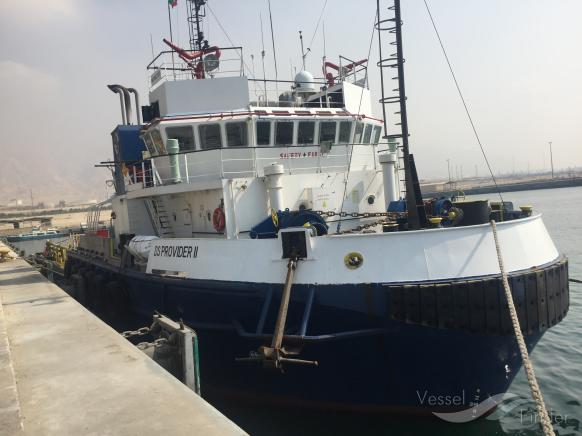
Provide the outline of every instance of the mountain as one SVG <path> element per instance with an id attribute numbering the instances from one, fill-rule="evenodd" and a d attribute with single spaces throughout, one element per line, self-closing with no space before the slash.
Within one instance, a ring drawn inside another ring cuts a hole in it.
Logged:
<path id="1" fill-rule="evenodd" d="M 55 162 L 50 158 L 43 159 L 45 162 L 33 162 L 8 156 L 4 156 L 0 165 L 0 205 L 7 204 L 15 199 L 21 199 L 26 204 L 30 204 L 30 191 L 32 190 L 34 202 L 54 203 L 63 200 L 67 202 L 85 202 L 96 199 L 100 201 L 105 199 L 107 194 L 105 181 L 111 177 L 107 170 L 85 165 L 78 167 L 66 162 Z M 108 188 L 110 195 L 112 188 Z"/>

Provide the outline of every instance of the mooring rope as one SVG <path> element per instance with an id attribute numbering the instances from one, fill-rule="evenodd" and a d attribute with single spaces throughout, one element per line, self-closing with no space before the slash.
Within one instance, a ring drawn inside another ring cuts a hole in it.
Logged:
<path id="1" fill-rule="evenodd" d="M 490 221 L 493 233 L 499 266 L 501 272 L 503 285 L 510 313 L 510 316 L 522 359 L 524 368 L 533 398 L 536 403 L 542 429 L 545 436 L 555 436 L 549 415 L 545 406 L 542 394 L 537 381 L 532 364 L 530 360 L 514 303 L 503 261 L 500 248 L 495 221 Z"/>

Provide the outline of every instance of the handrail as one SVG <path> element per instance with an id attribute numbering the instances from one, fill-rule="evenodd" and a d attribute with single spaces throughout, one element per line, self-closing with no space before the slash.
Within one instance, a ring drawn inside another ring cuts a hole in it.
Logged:
<path id="1" fill-rule="evenodd" d="M 172 154 L 173 155 L 180 155 L 207 152 L 211 152 L 217 150 L 232 150 L 265 149 L 282 149 L 308 147 L 315 147 L 320 148 L 322 144 L 318 143 L 313 144 L 307 144 L 295 145 L 291 144 L 283 145 L 272 145 L 262 146 L 258 145 L 244 146 L 224 146 L 205 149 L 189 150 L 180 151 Z M 172 155 L 167 153 L 165 154 L 159 154 L 142 159 L 137 161 L 133 160 L 122 161 L 114 162 L 117 164 L 124 164 L 127 166 L 135 166 L 144 162 L 149 162 L 153 159 L 171 156 Z M 381 141 L 377 143 L 338 143 L 332 145 L 332 150 L 337 147 L 352 146 L 371 146 L 375 147 L 379 145 L 389 145 L 389 143 Z M 388 149 L 384 150 L 378 150 L 378 153 L 388 151 Z"/>
<path id="2" fill-rule="evenodd" d="M 208 155 L 208 159 L 189 159 L 188 155 L 197 151 L 189 151 L 177 154 L 182 175 L 181 182 L 190 183 L 208 178 L 257 177 L 262 176 L 262 169 L 271 163 L 276 162 L 282 163 L 287 174 L 297 174 L 346 171 L 351 148 L 355 146 L 359 148 L 356 161 L 353 166 L 364 169 L 377 169 L 377 163 L 376 144 L 336 144 L 328 153 L 322 154 L 320 145 L 273 147 L 258 147 L 230 148 L 224 147 L 211 150 L 199 150 L 216 152 Z M 128 190 L 132 191 L 136 189 L 154 186 L 175 184 L 176 180 L 170 176 L 170 163 L 162 160 L 155 164 L 156 158 L 149 158 L 151 165 L 145 165 L 143 161 L 127 166 L 128 172 L 124 179 Z M 310 153 L 312 159 L 298 159 L 297 153 L 301 154 Z M 260 151 L 276 151 L 271 154 L 260 155 Z M 234 153 L 231 158 L 228 154 L 231 149 Z M 242 156 L 236 151 L 244 151 Z"/>
<path id="3" fill-rule="evenodd" d="M 147 70 L 158 69 L 158 68 L 155 64 L 161 57 L 168 54 L 171 54 L 175 51 L 171 50 L 161 50 L 154 58 L 146 67 Z M 221 51 L 238 50 L 242 52 L 243 46 L 238 46 L 236 47 L 216 47 Z M 168 70 L 185 71 L 192 70 L 188 67 L 180 68 L 176 68 L 164 68 Z M 187 53 L 193 50 L 183 50 Z"/>

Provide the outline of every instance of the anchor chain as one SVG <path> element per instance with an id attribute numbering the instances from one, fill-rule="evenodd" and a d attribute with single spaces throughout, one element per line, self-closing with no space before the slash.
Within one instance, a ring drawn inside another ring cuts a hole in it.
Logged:
<path id="1" fill-rule="evenodd" d="M 358 232 L 366 229 L 387 223 L 388 222 L 390 222 L 386 220 L 380 220 L 365 224 L 364 224 L 357 226 L 352 229 L 343 230 L 338 234 L 347 234 L 355 232 Z"/>
<path id="2" fill-rule="evenodd" d="M 157 339 L 156 339 L 152 342 L 141 342 L 136 345 L 137 349 L 144 350 L 153 347 L 160 346 L 166 344 L 170 343 L 169 342 L 167 338 L 159 338 Z"/>
<path id="3" fill-rule="evenodd" d="M 404 216 L 406 214 L 399 212 L 366 212 L 362 213 L 358 212 L 339 212 L 331 211 L 313 210 L 313 212 L 323 217 L 329 218 L 334 217 L 338 217 L 345 218 L 349 217 L 356 218 L 364 218 L 387 217 L 391 217 L 396 218 L 400 216 Z"/>
<path id="4" fill-rule="evenodd" d="M 122 332 L 121 334 L 124 338 L 128 339 L 133 337 L 144 336 L 154 333 L 151 327 L 143 327 L 136 330 L 130 330 Z M 149 348 L 158 346 L 169 343 L 168 338 L 164 337 L 153 339 L 155 340 L 151 342 L 144 341 L 136 344 L 136 347 L 141 350 L 145 350 Z"/>
<path id="5" fill-rule="evenodd" d="M 143 327 L 136 330 L 134 331 L 130 330 L 122 332 L 121 335 L 125 338 L 129 338 L 137 336 L 143 336 L 147 335 L 151 333 L 150 327 Z"/>
<path id="6" fill-rule="evenodd" d="M 363 224 L 350 229 L 339 231 L 338 234 L 347 234 L 361 231 L 369 228 L 388 223 L 394 223 L 398 218 L 405 217 L 407 213 L 397 212 L 342 212 L 328 211 L 318 210 L 312 211 L 325 218 L 339 217 L 342 218 L 361 218 L 365 219 L 382 217 L 383 219 L 374 221 L 374 222 Z"/>

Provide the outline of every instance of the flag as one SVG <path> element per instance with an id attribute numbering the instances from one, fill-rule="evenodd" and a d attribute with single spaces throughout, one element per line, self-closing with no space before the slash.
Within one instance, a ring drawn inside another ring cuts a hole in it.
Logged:
<path id="1" fill-rule="evenodd" d="M 177 6 L 177 0 L 168 0 L 168 4 L 173 8 Z"/>

